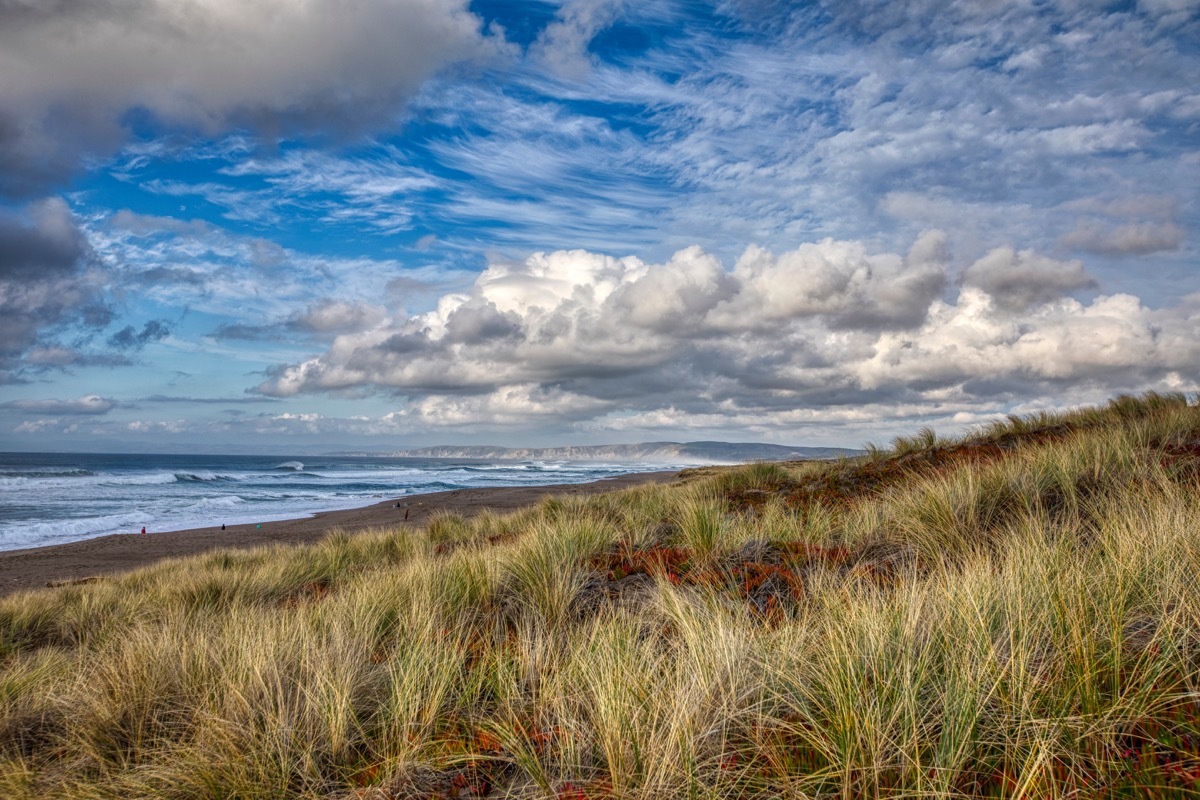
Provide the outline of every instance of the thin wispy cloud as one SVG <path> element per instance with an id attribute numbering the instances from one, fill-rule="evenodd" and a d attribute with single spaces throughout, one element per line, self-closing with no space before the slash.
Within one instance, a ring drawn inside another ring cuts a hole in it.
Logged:
<path id="1" fill-rule="evenodd" d="M 40 400 L 17 400 L 0 404 L 1 408 L 12 409 L 26 414 L 47 415 L 101 415 L 106 414 L 118 405 L 113 400 L 94 395 L 86 395 L 77 399 L 71 400 L 46 399 Z"/>

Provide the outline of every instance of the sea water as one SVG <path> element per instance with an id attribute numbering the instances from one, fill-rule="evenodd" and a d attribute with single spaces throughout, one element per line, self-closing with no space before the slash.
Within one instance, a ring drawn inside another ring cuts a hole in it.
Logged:
<path id="1" fill-rule="evenodd" d="M 437 459 L 322 456 L 309 457 L 181 455 L 0 453 L 0 550 L 55 544 L 115 533 L 155 532 L 306 517 L 321 511 L 360 507 L 392 498 L 463 488 L 582 483 L 631 472 L 673 468 L 669 465 L 565 462 L 495 462 Z"/>

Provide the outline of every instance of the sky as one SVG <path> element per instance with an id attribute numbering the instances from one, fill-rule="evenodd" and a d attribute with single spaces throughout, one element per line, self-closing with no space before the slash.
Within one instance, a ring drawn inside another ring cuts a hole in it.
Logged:
<path id="1" fill-rule="evenodd" d="M 0 0 L 0 451 L 254 452 L 395 449 L 435 444 L 546 445 L 708 439 L 858 447 L 929 425 L 947 435 L 1011 413 L 1100 402 L 1120 392 L 1197 391 L 1200 378 L 1200 0 L 846 0 L 806 3 L 765 0 L 90 0 Z"/>

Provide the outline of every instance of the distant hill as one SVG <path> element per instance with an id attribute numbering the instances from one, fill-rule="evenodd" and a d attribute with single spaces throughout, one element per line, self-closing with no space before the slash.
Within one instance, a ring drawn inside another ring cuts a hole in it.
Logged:
<path id="1" fill-rule="evenodd" d="M 660 463 L 740 463 L 752 461 L 773 461 L 823 459 L 857 455 L 862 451 L 842 448 L 816 447 L 798 447 L 758 443 L 738 443 L 701 441 L 684 443 L 672 442 L 655 442 L 632 444 L 554 447 L 550 448 L 513 448 L 490 446 L 439 446 L 402 450 L 390 454 L 395 457 L 503 460 L 565 461 L 604 461 Z"/>

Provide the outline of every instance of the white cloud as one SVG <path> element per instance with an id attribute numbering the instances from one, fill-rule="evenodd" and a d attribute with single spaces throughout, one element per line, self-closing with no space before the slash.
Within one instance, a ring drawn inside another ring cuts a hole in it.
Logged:
<path id="1" fill-rule="evenodd" d="M 128 432 L 139 434 L 161 435 L 166 434 L 178 434 L 194 430 L 196 426 L 189 420 L 181 418 L 173 420 L 159 420 L 155 421 L 141 420 L 131 421 L 124 426 Z"/>
<path id="2" fill-rule="evenodd" d="M 1081 198 L 1064 203 L 1063 208 L 1068 211 L 1116 218 L 1135 219 L 1172 220 L 1176 214 L 1179 206 L 1178 198 L 1167 194 L 1139 193 L 1125 193 L 1118 195 L 1100 195 Z"/>
<path id="3" fill-rule="evenodd" d="M 540 423 L 559 426 L 601 414 L 608 410 L 608 404 L 601 400 L 552 387 L 535 384 L 521 384 L 501 387 L 484 395 L 464 396 L 433 395 L 422 398 L 408 405 L 404 410 L 387 415 L 386 420 L 408 430 L 418 430 L 432 426 L 444 429 L 453 429 L 459 426 L 479 427 L 484 426 L 529 428 Z"/>
<path id="4" fill-rule="evenodd" d="M 965 286 L 955 305 L 935 308 L 928 323 L 914 336 L 886 333 L 877 341 L 874 356 L 853 368 L 864 387 L 884 388 L 904 382 L 945 386 L 971 381 L 1014 387 L 1032 395 L 1042 380 L 1078 386 L 1108 386 L 1113 391 L 1150 384 L 1161 385 L 1171 373 L 1182 370 L 1194 384 L 1196 377 L 1191 365 L 1200 352 L 1200 348 L 1190 333 L 1200 321 L 1196 308 L 1164 312 L 1149 310 L 1129 295 L 1101 296 L 1088 305 L 1069 299 L 1049 303 L 1022 315 L 997 314 L 986 292 Z"/>
<path id="5" fill-rule="evenodd" d="M 1064 126 L 1032 134 L 1032 140 L 1042 145 L 1045 153 L 1057 156 L 1074 156 L 1137 150 L 1150 136 L 1149 131 L 1135 120 L 1123 120 L 1116 122 L 1100 122 L 1083 125 Z"/>
<path id="6" fill-rule="evenodd" d="M 751 247 L 730 271 L 698 247 L 684 249 L 663 265 L 581 251 L 536 253 L 523 262 L 492 264 L 467 292 L 443 295 L 434 311 L 395 318 L 372 330 L 342 335 L 321 355 L 280 369 L 257 389 L 272 396 L 371 389 L 389 391 L 406 398 L 394 421 L 449 429 L 485 425 L 529 426 L 549 417 L 583 426 L 654 428 L 679 418 L 681 427 L 735 426 L 752 419 L 759 428 L 775 428 L 815 408 L 889 404 L 947 408 L 947 398 L 957 398 L 954 414 L 992 413 L 1003 398 L 1044 395 L 1050 386 L 1117 391 L 1181 381 L 1194 386 L 1200 347 L 1194 334 L 1200 310 L 1186 303 L 1172 310 L 1151 310 L 1131 295 L 1102 295 L 1085 304 L 1069 295 L 1095 286 L 1079 261 L 1060 262 L 1033 252 L 998 247 L 965 270 L 962 287 L 952 301 L 942 298 L 951 270 L 942 233 L 922 235 L 906 255 L 870 252 L 862 243 L 826 240 L 777 255 Z"/>
<path id="7" fill-rule="evenodd" d="M 723 311 L 730 326 L 746 325 L 745 320 L 759 318 L 767 325 L 799 317 L 821 315 L 827 317 L 831 327 L 910 327 L 923 321 L 932 300 L 939 296 L 945 282 L 946 256 L 944 235 L 938 230 L 921 235 L 906 259 L 892 254 L 869 255 L 863 243 L 826 240 L 817 244 L 807 244 L 778 258 L 758 247 L 749 248 L 736 265 L 732 275 L 741 285 L 736 297 Z"/>
<path id="8" fill-rule="evenodd" d="M 51 429 L 60 424 L 60 420 L 50 419 L 37 419 L 23 422 L 13 428 L 12 432 L 15 434 L 39 434 Z"/>
<path id="9" fill-rule="evenodd" d="M 619 17 L 625 7 L 625 0 L 569 0 L 560 7 L 555 20 L 543 30 L 531 49 L 532 54 L 546 65 L 551 72 L 566 77 L 577 79 L 586 76 L 592 63 L 588 53 L 588 45 L 595 36 Z"/>
<path id="10" fill-rule="evenodd" d="M 119 113 L 137 104 L 175 133 L 242 131 L 196 142 L 173 136 L 129 146 L 113 170 L 137 210 L 180 207 L 180 214 L 224 213 L 232 224 L 96 211 L 79 252 L 68 247 L 71 281 L 19 281 L 0 324 L 18 326 L 19 358 L 31 371 L 97 364 L 76 325 L 84 311 L 123 293 L 184 337 L 169 348 L 225 362 L 224 381 L 285 361 L 261 388 L 279 395 L 326 391 L 379 407 L 397 396 L 396 424 L 415 430 L 563 418 L 578 426 L 768 426 L 835 417 L 847 408 L 902 409 L 965 420 L 1027 395 L 1056 403 L 1111 389 L 1194 385 L 1196 372 L 1163 348 L 1169 339 L 1188 355 L 1196 286 L 1193 125 L 1200 103 L 1193 0 L 1146 0 L 1140 4 L 919 0 L 909 3 L 743 3 L 739 6 L 599 0 L 543 3 L 531 21 L 559 12 L 528 52 L 481 74 L 439 68 L 497 50 L 463 0 L 377 1 L 106 0 L 100 3 L 0 3 L 0 72 L 0 177 L 28 184 L 63 155 L 103 151 L 123 138 Z M 271 149 L 255 137 L 389 123 L 403 114 L 411 124 L 393 139 L 289 138 Z M 11 215 L 26 242 L 77 244 L 26 210 Z M 256 420 L 255 425 L 336 427 L 328 418 Z M 158 52 L 173 13 L 199 15 Z M 79 209 L 102 202 L 102 179 L 74 197 Z M 321 257 L 324 246 L 381 255 L 371 258 Z M 202 337 L 237 328 L 256 345 Z M 478 265 L 485 248 L 492 266 L 480 277 L 450 270 Z M 68 235 L 82 224 L 48 205 Z M 918 234 L 932 227 L 953 233 L 953 253 L 940 236 Z M 85 383 L 56 393 L 67 398 L 103 386 Z M 619 35 L 597 38 L 621 14 Z M 270 11 L 279 27 L 256 25 Z"/>
<path id="11" fill-rule="evenodd" d="M 1178 25 L 1194 19 L 1200 8 L 1200 0 L 1138 0 L 1137 6 L 1141 11 L 1158 17 L 1161 23 L 1169 25 Z"/>

